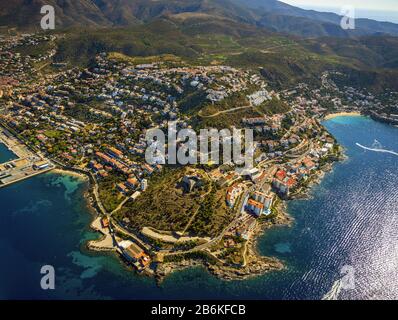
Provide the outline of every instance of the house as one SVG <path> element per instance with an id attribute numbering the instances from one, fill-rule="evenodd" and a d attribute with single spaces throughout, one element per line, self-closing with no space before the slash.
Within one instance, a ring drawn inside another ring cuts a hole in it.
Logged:
<path id="1" fill-rule="evenodd" d="M 140 271 L 144 269 L 149 265 L 151 261 L 150 257 L 146 254 L 144 250 L 136 244 L 130 241 L 126 240 L 127 241 L 121 241 L 118 246 L 122 249 L 122 253 L 125 258 L 128 262 L 131 262 L 136 269 Z"/>
<path id="2" fill-rule="evenodd" d="M 235 182 L 240 179 L 240 175 L 236 174 L 238 173 L 233 172 L 229 173 L 229 174 L 225 176 L 225 183 L 229 186 Z"/>
<path id="3" fill-rule="evenodd" d="M 262 173 L 258 168 L 253 168 L 251 169 L 247 169 L 242 171 L 243 176 L 247 179 L 249 179 L 253 181 L 254 183 L 257 179 L 261 177 Z"/>
<path id="4" fill-rule="evenodd" d="M 135 178 L 129 178 L 126 183 L 126 186 L 130 188 L 130 189 L 134 189 L 134 190 L 138 188 L 140 184 L 138 180 Z"/>
<path id="5" fill-rule="evenodd" d="M 257 216 L 260 216 L 262 213 L 264 209 L 264 205 L 261 203 L 253 199 L 249 199 L 247 203 L 247 210 L 253 213 Z"/>
<path id="6" fill-rule="evenodd" d="M 101 170 L 97 172 L 97 176 L 100 178 L 104 178 L 108 177 L 108 173 L 104 170 Z"/>
<path id="7" fill-rule="evenodd" d="M 112 156 L 113 157 L 119 158 L 119 159 L 123 157 L 123 152 L 113 147 L 108 147 L 107 150 L 108 154 Z"/>
<path id="8" fill-rule="evenodd" d="M 250 212 L 254 214 L 258 217 L 261 215 L 267 215 L 271 214 L 271 208 L 273 201 L 274 197 L 265 193 L 259 191 L 255 191 L 247 203 L 246 209 Z"/>
<path id="9" fill-rule="evenodd" d="M 234 206 L 237 199 L 242 192 L 243 191 L 243 187 L 242 184 L 235 184 L 227 189 L 226 200 L 227 205 L 231 208 Z"/>
<path id="10" fill-rule="evenodd" d="M 97 152 L 95 153 L 97 157 L 105 163 L 107 164 L 111 163 L 111 161 L 112 159 L 108 156 L 104 154 L 101 152 Z"/>
<path id="11" fill-rule="evenodd" d="M 263 205 L 264 203 L 264 209 L 262 213 L 263 215 L 267 215 L 266 216 L 271 214 L 271 208 L 273 203 L 274 197 L 273 195 L 267 195 L 264 200 Z"/>
<path id="12" fill-rule="evenodd" d="M 117 189 L 120 190 L 118 191 L 125 195 L 127 195 L 129 191 L 129 190 L 124 183 L 120 183 L 117 185 Z"/>
<path id="13" fill-rule="evenodd" d="M 35 170 L 40 170 L 47 169 L 50 165 L 49 163 L 43 160 L 44 161 L 41 161 L 34 163 L 33 168 Z"/>
<path id="14" fill-rule="evenodd" d="M 267 194 L 264 193 L 259 191 L 255 191 L 252 197 L 254 200 L 260 202 L 260 203 L 264 203 L 267 197 Z"/>
<path id="15" fill-rule="evenodd" d="M 148 185 L 148 181 L 147 179 L 143 179 L 141 182 L 141 190 L 144 191 L 147 189 Z"/>
<path id="16" fill-rule="evenodd" d="M 282 180 L 276 179 L 273 180 L 273 186 L 277 191 L 280 194 L 284 196 L 288 196 L 292 188 L 296 186 L 297 184 L 297 180 L 294 178 L 286 177 Z"/>
<path id="17" fill-rule="evenodd" d="M 103 170 L 103 165 L 100 164 L 95 162 L 91 162 L 93 163 L 90 163 L 90 166 L 96 174 L 98 172 L 102 170 Z"/>
<path id="18" fill-rule="evenodd" d="M 317 165 L 309 158 L 305 158 L 302 162 L 306 169 L 309 170 L 313 170 L 317 168 Z"/>
<path id="19" fill-rule="evenodd" d="M 218 167 L 217 169 L 215 169 L 209 173 L 209 175 L 213 181 L 217 181 L 216 182 L 225 177 L 224 176 L 224 175 L 219 169 Z"/>
<path id="20" fill-rule="evenodd" d="M 101 224 L 103 228 L 108 228 L 109 226 L 109 221 L 108 217 L 105 217 L 101 218 Z"/>
<path id="21" fill-rule="evenodd" d="M 283 170 L 279 170 L 276 174 L 275 176 L 276 178 L 277 179 L 281 181 L 282 181 L 286 178 L 287 174 L 287 172 Z"/>

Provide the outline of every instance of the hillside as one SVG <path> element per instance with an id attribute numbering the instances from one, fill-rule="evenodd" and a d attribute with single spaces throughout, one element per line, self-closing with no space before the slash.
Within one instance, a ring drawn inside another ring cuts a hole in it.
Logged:
<path id="1" fill-rule="evenodd" d="M 132 0 L 92 0 L 108 19 L 115 25 L 128 25 L 135 20 L 146 22 L 159 17 L 183 13 L 202 13 L 217 17 L 229 18 L 239 22 L 246 22 L 251 23 L 257 18 L 252 11 L 240 6 L 234 4 L 228 0 Z"/>
<path id="2" fill-rule="evenodd" d="M 376 34 L 377 33 L 387 33 L 393 35 L 398 35 L 398 25 L 393 23 L 385 22 L 381 22 L 369 19 L 356 19 L 356 26 L 355 30 L 344 31 L 340 28 L 341 16 L 334 13 L 324 12 L 320 12 L 313 10 L 306 10 L 275 0 L 232 0 L 235 4 L 243 5 L 255 10 L 258 12 L 262 10 L 267 13 L 262 15 L 260 24 L 271 29 L 304 36 L 342 36 L 347 37 Z"/>
<path id="3" fill-rule="evenodd" d="M 0 0 L 0 26 L 17 27 L 21 29 L 27 29 L 40 30 L 40 21 L 42 17 L 40 10 L 43 5 L 50 5 L 54 6 L 56 14 L 56 27 L 68 27 L 86 25 L 86 26 L 99 27 L 110 26 L 112 23 L 106 18 L 93 1 L 89 0 L 11 0 Z"/>
<path id="4" fill-rule="evenodd" d="M 21 29 L 39 29 L 41 16 L 40 11 L 41 6 L 45 4 L 54 5 L 56 13 L 56 28 L 63 28 L 87 26 L 91 27 L 128 26 L 146 23 L 162 17 L 169 17 L 185 15 L 207 16 L 216 20 L 223 19 L 267 29 L 271 31 L 291 34 L 304 37 L 320 37 L 324 36 L 345 37 L 350 37 L 385 33 L 398 36 L 398 24 L 379 22 L 367 19 L 356 19 L 356 30 L 343 30 L 340 26 L 341 17 L 336 14 L 301 9 L 275 0 L 47 0 L 17 0 L 13 1 L 5 0 L 0 0 L 0 26 L 17 27 Z"/>
<path id="5" fill-rule="evenodd" d="M 300 81 L 319 81 L 319 75 L 325 70 L 335 69 L 344 71 L 353 84 L 366 85 L 376 90 L 380 90 L 384 87 L 397 88 L 398 48 L 397 38 L 387 35 L 347 37 L 343 30 L 333 23 L 337 15 L 313 13 L 272 0 L 239 2 L 239 0 L 140 0 L 53 0 L 46 2 L 56 6 L 58 24 L 69 28 L 57 31 L 66 34 L 57 42 L 58 50 L 55 61 L 68 61 L 74 64 L 87 65 L 98 52 L 119 52 L 129 56 L 154 56 L 164 54 L 173 54 L 192 64 L 226 64 L 234 66 L 256 69 L 273 85 L 278 88 L 291 86 Z M 38 13 L 45 0 L 17 0 L 13 2 L 0 0 L 0 22 L 24 27 L 34 21 L 39 26 L 40 14 L 34 14 L 29 18 L 30 11 Z M 292 29 L 308 38 L 286 35 L 278 32 L 292 33 Z M 335 37 L 321 36 L 335 33 Z M 324 21 L 316 23 L 315 18 Z M 312 37 L 316 31 L 318 38 Z M 82 24 L 90 28 L 81 28 Z M 308 19 L 309 14 L 315 19 Z M 266 24 L 266 28 L 258 27 Z"/>
<path id="6" fill-rule="evenodd" d="M 363 72 L 370 86 L 380 89 L 384 85 L 398 87 L 398 81 L 394 77 L 398 66 L 397 59 L 398 39 L 390 36 L 368 36 L 355 39 L 345 39 L 328 37 L 303 40 L 266 31 L 247 24 L 241 24 L 226 18 L 216 18 L 207 14 L 191 14 L 183 13 L 154 20 L 148 23 L 124 28 L 114 28 L 81 32 L 74 30 L 67 33 L 65 38 L 59 42 L 59 49 L 56 61 L 69 61 L 79 64 L 87 64 L 94 55 L 100 52 L 119 52 L 129 56 L 153 56 L 163 54 L 173 54 L 183 58 L 187 63 L 198 64 L 222 64 L 258 70 L 269 82 L 278 88 L 290 86 L 300 81 L 319 81 L 319 76 L 323 71 L 332 69 L 341 70 L 358 78 Z"/>

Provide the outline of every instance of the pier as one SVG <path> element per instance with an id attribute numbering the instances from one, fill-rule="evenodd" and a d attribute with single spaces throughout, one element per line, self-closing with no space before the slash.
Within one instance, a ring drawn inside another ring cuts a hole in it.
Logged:
<path id="1" fill-rule="evenodd" d="M 40 155 L 36 154 L 32 151 L 24 144 L 3 127 L 0 126 L 0 143 L 4 144 L 10 151 L 14 153 L 17 158 L 4 163 L 0 164 L 0 188 L 5 187 L 10 185 L 43 173 L 48 172 L 54 169 L 55 165 Z"/>

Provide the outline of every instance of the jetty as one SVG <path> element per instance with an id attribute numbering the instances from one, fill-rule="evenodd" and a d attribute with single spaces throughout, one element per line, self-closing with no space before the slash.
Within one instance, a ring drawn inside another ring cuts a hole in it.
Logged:
<path id="1" fill-rule="evenodd" d="M 54 169 L 55 165 L 44 157 L 32 151 L 28 147 L 5 128 L 0 125 L 0 143 L 5 145 L 10 151 L 14 153 L 17 158 L 4 163 L 0 164 L 0 188 L 5 187 L 40 174 L 48 172 Z"/>

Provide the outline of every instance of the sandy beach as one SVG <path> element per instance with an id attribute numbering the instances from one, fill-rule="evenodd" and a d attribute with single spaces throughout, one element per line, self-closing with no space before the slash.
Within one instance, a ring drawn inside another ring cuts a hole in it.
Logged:
<path id="1" fill-rule="evenodd" d="M 103 236 L 101 239 L 97 240 L 93 240 L 88 242 L 87 245 L 88 248 L 95 251 L 116 251 L 116 248 L 114 244 L 113 239 L 110 233 L 109 234 L 109 229 L 107 228 L 102 227 L 101 223 L 101 219 L 100 217 L 96 217 L 91 224 L 90 227 L 94 230 L 101 233 Z"/>
<path id="2" fill-rule="evenodd" d="M 88 180 L 89 179 L 86 175 L 82 174 L 72 171 L 62 169 L 58 168 L 54 169 L 53 168 L 52 172 L 57 174 L 61 174 L 73 176 L 80 179 L 84 180 Z"/>
<path id="3" fill-rule="evenodd" d="M 361 113 L 359 112 L 338 112 L 340 113 L 335 113 L 329 114 L 325 116 L 325 120 L 329 120 L 337 117 L 346 116 L 361 116 Z"/>

